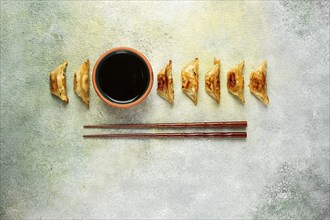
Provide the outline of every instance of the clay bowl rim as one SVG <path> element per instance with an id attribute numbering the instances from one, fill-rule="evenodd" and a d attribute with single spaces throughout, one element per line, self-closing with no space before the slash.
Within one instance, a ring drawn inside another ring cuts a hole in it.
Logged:
<path id="1" fill-rule="evenodd" d="M 95 90 L 97 94 L 101 99 L 103 101 L 109 105 L 114 107 L 121 108 L 129 108 L 135 106 L 145 100 L 145 99 L 149 94 L 152 88 L 154 79 L 153 78 L 153 71 L 150 63 L 146 56 L 137 50 L 133 48 L 127 47 L 116 47 L 107 51 L 100 56 L 96 62 L 93 69 L 92 78 L 94 90 Z M 149 76 L 149 83 L 147 88 L 142 96 L 136 100 L 130 103 L 122 104 L 116 103 L 111 101 L 104 96 L 98 87 L 96 81 L 96 71 L 100 63 L 104 58 L 110 54 L 119 51 L 128 51 L 135 54 L 136 55 L 146 64 L 148 70 Z"/>

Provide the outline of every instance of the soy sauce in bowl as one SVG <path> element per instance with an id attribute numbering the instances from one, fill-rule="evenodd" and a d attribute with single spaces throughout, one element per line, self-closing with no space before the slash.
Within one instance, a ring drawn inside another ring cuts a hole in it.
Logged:
<path id="1" fill-rule="evenodd" d="M 101 99 L 110 105 L 122 108 L 131 107 L 139 103 L 147 96 L 151 89 L 153 79 L 151 66 L 147 59 L 140 53 L 133 49 L 129 48 L 123 48 L 119 49 L 115 49 L 111 50 L 102 56 L 94 67 L 93 80 L 94 87 Z"/>

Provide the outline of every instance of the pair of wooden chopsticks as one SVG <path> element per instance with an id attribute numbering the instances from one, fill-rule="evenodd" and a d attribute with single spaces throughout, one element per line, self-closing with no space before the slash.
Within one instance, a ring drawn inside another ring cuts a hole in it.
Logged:
<path id="1" fill-rule="evenodd" d="M 203 122 L 181 123 L 157 123 L 135 124 L 111 124 L 89 125 L 85 125 L 84 128 L 114 129 L 139 129 L 162 128 L 224 128 L 247 128 L 247 121 L 229 121 L 227 122 Z M 83 135 L 84 138 L 247 138 L 247 132 L 194 132 L 192 133 L 140 133 L 110 134 L 93 134 Z"/>

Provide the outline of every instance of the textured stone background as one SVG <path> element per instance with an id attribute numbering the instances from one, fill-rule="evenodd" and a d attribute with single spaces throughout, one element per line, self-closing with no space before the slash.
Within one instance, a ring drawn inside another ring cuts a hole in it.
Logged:
<path id="1" fill-rule="evenodd" d="M 95 1 L 1 1 L 1 190 L 0 219 L 84 218 L 258 218 L 329 219 L 329 5 L 326 1 L 302 2 L 253 1 L 185 2 L 125 2 Z M 145 102 L 131 109 L 115 109 L 104 105 L 92 88 L 90 109 L 86 109 L 73 91 L 73 72 L 88 57 L 92 66 L 103 52 L 116 46 L 130 46 L 138 49 L 150 59 L 156 74 L 170 59 L 174 60 L 175 104 L 173 108 L 156 95 L 155 87 Z M 89 123 L 108 123 L 184 121 L 218 121 L 223 120 L 245 120 L 249 121 L 248 139 L 242 140 L 84 140 L 81 135 L 88 132 L 81 127 Z M 268 60 L 268 86 L 270 105 L 266 108 L 245 88 L 246 105 L 242 105 L 226 91 L 225 74 L 228 69 L 243 59 L 247 62 L 244 72 L 247 84 L 250 71 L 264 59 Z M 200 81 L 199 102 L 196 107 L 180 90 L 180 69 L 197 56 L 200 60 Z M 49 93 L 49 72 L 64 60 L 68 60 L 67 81 L 70 102 L 67 106 Z M 212 67 L 213 55 L 222 60 L 221 73 L 222 98 L 219 106 L 204 91 L 204 73 Z"/>

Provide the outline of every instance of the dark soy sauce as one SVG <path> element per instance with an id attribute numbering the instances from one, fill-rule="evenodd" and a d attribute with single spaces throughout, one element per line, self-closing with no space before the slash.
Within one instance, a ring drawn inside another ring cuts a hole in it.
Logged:
<path id="1" fill-rule="evenodd" d="M 109 100 L 116 103 L 123 104 L 130 103 L 140 98 L 144 94 L 148 87 L 150 75 L 149 77 L 148 69 L 146 65 L 142 59 L 133 53 L 129 51 L 121 50 L 123 51 L 117 51 L 106 56 L 101 62 L 97 70 L 96 75 L 101 92 L 107 96 Z"/>

